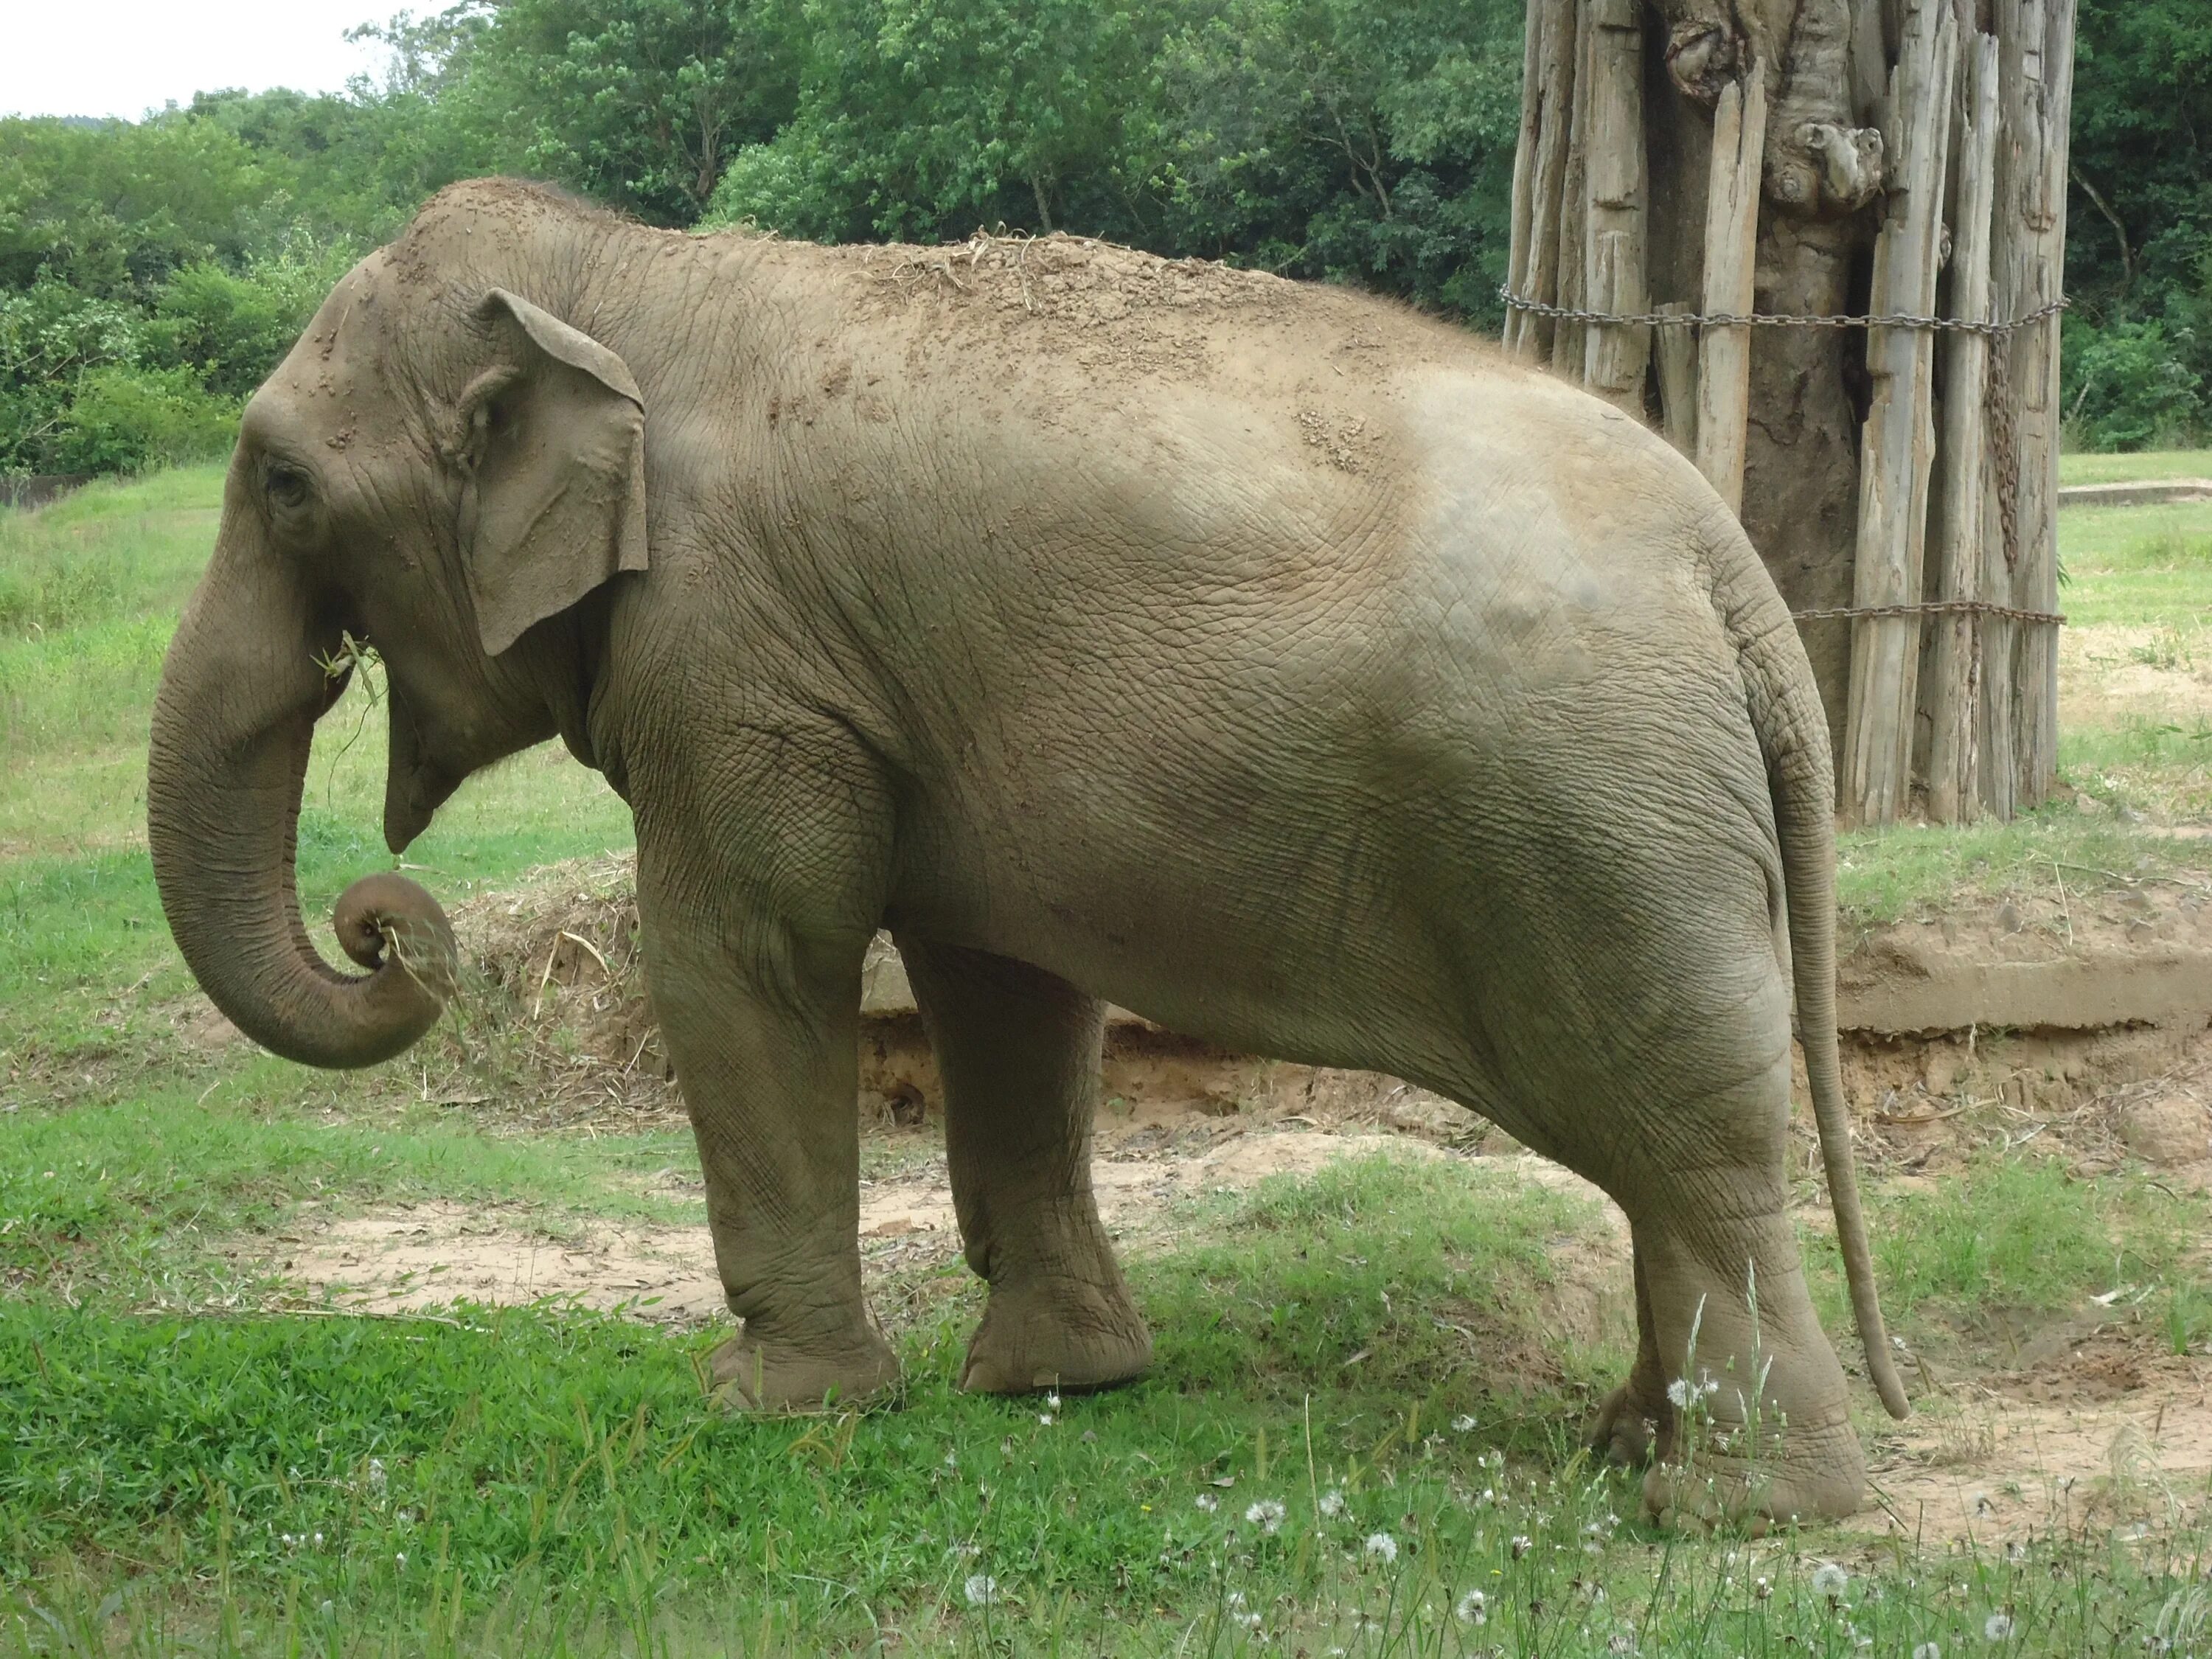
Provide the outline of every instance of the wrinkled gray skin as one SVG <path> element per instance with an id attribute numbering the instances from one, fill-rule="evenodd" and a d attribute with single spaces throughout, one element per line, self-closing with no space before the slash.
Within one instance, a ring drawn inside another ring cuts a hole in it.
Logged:
<path id="1" fill-rule="evenodd" d="M 1863 1475 L 1838 1361 L 1811 1312 L 1785 1205 L 1792 986 L 1872 1372 L 1901 1413 L 1868 1273 L 1835 1065 L 1830 758 L 1813 682 L 1789 617 L 1739 528 L 1688 465 L 1635 422 L 1443 327 L 1363 297 L 1055 240 L 982 260 L 650 232 L 522 185 L 488 180 L 451 189 L 343 282 L 246 412 L 214 559 L 168 655 L 153 725 L 149 827 L 165 910 L 188 962 L 219 1007 L 273 1050 L 316 1066 L 368 1065 L 402 1051 L 436 1018 L 451 938 L 428 894 L 388 873 L 348 890 L 336 925 L 362 977 L 319 963 L 293 894 L 293 836 L 312 726 L 340 686 L 319 665 L 348 631 L 380 648 L 389 670 L 388 843 L 402 850 L 471 772 L 556 733 L 632 805 L 649 979 L 700 1146 L 719 1269 L 742 1330 L 715 1358 L 726 1395 L 762 1407 L 867 1395 L 892 1380 L 895 1360 L 863 1304 L 857 1243 L 856 1025 L 863 951 L 879 924 L 894 929 L 942 1064 L 953 1191 L 969 1261 L 992 1286 L 964 1380 L 981 1390 L 1108 1385 L 1142 1371 L 1151 1347 L 1099 1222 L 1088 1174 L 1103 999 L 1231 1049 L 1394 1073 L 1461 1100 L 1611 1193 L 1632 1224 L 1642 1350 L 1592 1438 L 1624 1458 L 1670 1447 L 1669 1378 L 1711 1376 L 1711 1418 L 1739 1430 L 1689 1492 L 1663 1459 L 1646 1479 L 1656 1511 L 1834 1515 L 1858 1507 Z"/>

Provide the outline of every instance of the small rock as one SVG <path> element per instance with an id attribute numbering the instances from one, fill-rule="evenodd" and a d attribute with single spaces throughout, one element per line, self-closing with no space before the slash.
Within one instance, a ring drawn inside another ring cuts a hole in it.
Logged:
<path id="1" fill-rule="evenodd" d="M 2164 1165 L 2193 1163 L 2212 1157 L 2212 1122 L 2202 1103 L 2188 1093 L 2176 1092 L 2154 1100 L 2136 1103 L 2122 1109 L 2118 1124 L 2120 1137 L 2131 1152 L 2148 1164 Z"/>

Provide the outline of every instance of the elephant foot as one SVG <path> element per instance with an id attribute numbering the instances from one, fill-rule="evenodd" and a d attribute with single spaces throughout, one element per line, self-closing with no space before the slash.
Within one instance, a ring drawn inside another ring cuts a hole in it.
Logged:
<path id="1" fill-rule="evenodd" d="M 1093 1391 L 1134 1380 L 1146 1372 L 1152 1358 L 1150 1334 L 1116 1273 L 1110 1286 L 1066 1279 L 1037 1279 L 1019 1285 L 994 1286 L 982 1318 L 970 1343 L 959 1383 L 963 1391 L 994 1394 L 1020 1394 L 1050 1389 L 1069 1391 Z"/>
<path id="2" fill-rule="evenodd" d="M 1846 1423 L 1774 1444 L 1769 1455 L 1750 1456 L 1717 1449 L 1708 1429 L 1692 1459 L 1657 1463 L 1645 1474 L 1643 1500 L 1647 1516 L 1666 1528 L 1695 1531 L 1736 1528 L 1759 1537 L 1774 1527 L 1844 1518 L 1863 1508 L 1866 1489 L 1863 1455 L 1856 1433 Z"/>
<path id="3" fill-rule="evenodd" d="M 757 1338 L 746 1330 L 717 1346 L 708 1360 L 711 1398 L 728 1409 L 749 1413 L 799 1412 L 864 1402 L 890 1389 L 899 1378 L 898 1361 L 882 1337 L 871 1329 L 863 1342 L 834 1353 L 803 1352 L 790 1344 Z"/>
<path id="4" fill-rule="evenodd" d="M 1650 1462 L 1655 1454 L 1663 1458 L 1671 1449 L 1673 1411 L 1662 1393 L 1654 1399 L 1640 1389 L 1633 1375 L 1629 1381 L 1613 1390 L 1601 1405 L 1584 1432 L 1583 1445 L 1617 1466 L 1637 1468 Z"/>

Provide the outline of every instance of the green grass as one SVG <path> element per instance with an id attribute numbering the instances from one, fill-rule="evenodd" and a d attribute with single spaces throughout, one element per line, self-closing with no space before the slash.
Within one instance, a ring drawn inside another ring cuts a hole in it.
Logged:
<path id="1" fill-rule="evenodd" d="M 2095 509 L 2064 514 L 2061 520 L 2061 549 L 2068 580 L 2061 589 L 2061 606 L 2075 626 L 2116 625 L 2201 630 L 2205 625 L 2212 588 L 2212 503 L 2178 503 L 2164 505 Z"/>
<path id="2" fill-rule="evenodd" d="M 1954 1323 L 1971 1322 L 1992 1310 L 2048 1314 L 2077 1311 L 2092 1295 L 2172 1281 L 2183 1291 L 2192 1272 L 2186 1234 L 2195 1212 L 2138 1176 L 2076 1177 L 2059 1162 L 2033 1156 L 1984 1158 L 1962 1173 L 1879 1192 L 1870 1206 L 1875 1263 L 1886 1314 L 1903 1329 L 1925 1316 Z M 1841 1322 L 1849 1319 L 1838 1276 L 1827 1312 Z M 1832 1259 L 1832 1245 L 1822 1246 L 1822 1259 Z"/>
<path id="3" fill-rule="evenodd" d="M 1260 1652 L 1617 1654 L 1698 1655 L 1908 1650 L 1922 1641 L 1980 1652 L 1990 1618 L 2014 1621 L 2008 1653 L 2101 1652 L 2148 1629 L 2194 1577 L 2194 1557 L 2107 1543 L 1928 1562 L 1845 1547 L 1854 1568 L 1834 1599 L 1811 1576 L 1833 1544 L 1664 1540 L 1638 1526 L 1632 1480 L 1584 1466 L 1563 1432 L 1587 1388 L 1459 1363 L 1436 1322 L 1463 1297 L 1505 1314 L 1486 1339 L 1509 1340 L 1557 1230 L 1581 1224 L 1565 1200 L 1462 1165 L 1373 1163 L 1271 1185 L 1193 1217 L 1196 1243 L 1134 1276 L 1159 1334 L 1156 1375 L 1133 1389 L 1051 1404 L 962 1396 L 951 1387 L 973 1298 L 946 1298 L 900 1340 L 908 1380 L 893 1407 L 795 1420 L 741 1420 L 708 1407 L 696 1370 L 704 1340 L 568 1312 L 457 1308 L 447 1320 L 149 1317 L 36 1300 L 0 1316 L 0 1375 L 12 1378 L 15 1431 L 0 1443 L 0 1610 L 21 1652 L 73 1627 L 92 1634 L 82 1650 L 160 1650 L 187 1634 L 216 1652 Z M 1479 1589 L 1484 1623 L 1454 1616 Z"/>
<path id="4" fill-rule="evenodd" d="M 314 1200 L 328 1212 L 436 1198 L 487 1206 L 521 1200 L 539 1224 L 565 1212 L 647 1221 L 704 1224 L 703 1204 L 646 1194 L 641 1177 L 670 1164 L 696 1169 L 689 1135 L 491 1137 L 456 1115 L 428 1106 L 397 1120 L 336 1121 L 303 1109 L 296 1067 L 261 1056 L 205 1087 L 150 1088 L 123 1102 L 16 1114 L 0 1143 L 0 1285 L 54 1292 L 88 1287 L 125 1304 L 185 1300 L 179 1283 L 233 1278 L 215 1247 L 272 1231 L 301 1200 Z"/>
<path id="5" fill-rule="evenodd" d="M 2074 453 L 2063 455 L 2058 465 L 2061 485 L 2108 483 L 2177 477 L 2212 477 L 2212 450 L 2186 450 L 2183 451 L 2151 451 L 2115 454 Z"/>

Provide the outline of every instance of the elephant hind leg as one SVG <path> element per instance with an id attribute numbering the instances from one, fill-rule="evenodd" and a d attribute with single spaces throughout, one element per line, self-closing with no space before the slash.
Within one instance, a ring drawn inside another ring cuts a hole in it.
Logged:
<path id="1" fill-rule="evenodd" d="M 945 1088 L 947 1151 L 955 1206 L 969 1263 L 991 1286 L 985 1314 L 969 1346 L 960 1385 L 987 1394 L 1103 1388 L 1136 1378 L 1150 1366 L 1151 1339 L 1127 1289 L 1098 1215 L 1091 1176 L 1091 1132 L 1099 1097 L 1103 1006 L 1054 976 L 1018 961 L 901 936 L 899 946 L 934 1049 Z"/>
<path id="2" fill-rule="evenodd" d="M 1667 1394 L 1667 1376 L 1661 1359 L 1642 1250 L 1634 1251 L 1633 1270 L 1638 1339 L 1638 1352 L 1627 1379 L 1603 1401 L 1585 1432 L 1584 1444 L 1615 1463 L 1632 1468 L 1642 1466 L 1655 1455 L 1663 1460 L 1671 1452 L 1674 1420 Z"/>
<path id="3" fill-rule="evenodd" d="M 1638 1231 L 1646 1241 L 1656 1345 L 1668 1382 L 1672 1444 L 1645 1480 L 1645 1508 L 1663 1521 L 1782 1522 L 1844 1516 L 1861 1508 L 1866 1492 L 1863 1450 L 1850 1417 L 1845 1382 L 1838 1358 L 1814 1316 L 1788 1217 L 1779 1209 L 1739 1217 L 1694 1215 Z"/>
<path id="4" fill-rule="evenodd" d="M 1813 1308 L 1787 1205 L 1787 1054 L 1717 1088 L 1709 1080 L 1729 1043 L 1750 1047 L 1750 1035 L 1715 1022 L 1722 1049 L 1686 1042 L 1642 1069 L 1616 1096 L 1638 1103 L 1602 1133 L 1559 1134 L 1559 1118 L 1539 1126 L 1565 1143 L 1552 1153 L 1604 1188 L 1628 1217 L 1633 1240 L 1639 1346 L 1626 1382 L 1605 1401 L 1585 1431 L 1590 1447 L 1626 1463 L 1653 1460 L 1644 1484 L 1645 1507 L 1654 1516 L 1689 1522 L 1807 1521 L 1854 1514 L 1865 1502 L 1864 1457 L 1850 1416 L 1845 1375 Z"/>
<path id="5" fill-rule="evenodd" d="M 1865 1493 L 1863 1454 L 1850 1419 L 1845 1376 L 1810 1302 L 1787 1200 L 1788 1075 L 1786 1053 L 1719 1089 L 1689 1090 L 1655 1116 L 1633 1161 L 1613 1170 L 1614 1194 L 1631 1222 L 1637 1258 L 1640 1350 L 1630 1390 L 1645 1407 L 1657 1389 L 1662 1456 L 1645 1478 L 1645 1506 L 1656 1516 L 1686 1521 L 1785 1522 L 1847 1516 L 1862 1507 Z"/>

